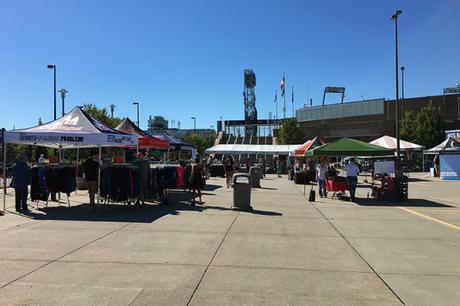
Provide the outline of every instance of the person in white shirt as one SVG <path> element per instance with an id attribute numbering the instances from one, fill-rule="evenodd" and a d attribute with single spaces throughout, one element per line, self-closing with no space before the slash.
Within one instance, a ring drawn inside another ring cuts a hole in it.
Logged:
<path id="1" fill-rule="evenodd" d="M 353 158 L 352 157 L 347 165 L 345 165 L 344 169 L 346 172 L 347 181 L 349 186 L 350 194 L 350 200 L 353 201 L 355 200 L 355 194 L 357 183 L 357 179 L 358 175 L 360 172 L 358 165 L 355 163 L 355 159 Z"/>
<path id="2" fill-rule="evenodd" d="M 326 179 L 326 174 L 328 170 L 326 158 L 321 158 L 319 163 L 316 168 L 317 179 L 318 185 L 318 191 L 321 198 L 326 197 L 327 197 L 327 193 L 325 181 Z"/>
<path id="3" fill-rule="evenodd" d="M 45 159 L 43 154 L 41 154 L 38 160 L 38 164 L 45 164 Z"/>

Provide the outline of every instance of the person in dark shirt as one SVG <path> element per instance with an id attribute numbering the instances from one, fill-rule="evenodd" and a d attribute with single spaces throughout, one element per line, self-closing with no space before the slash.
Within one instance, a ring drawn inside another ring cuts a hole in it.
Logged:
<path id="1" fill-rule="evenodd" d="M 148 159 L 145 159 L 143 153 L 137 153 L 137 161 L 134 162 L 134 165 L 136 165 L 138 170 L 139 180 L 139 184 L 140 188 L 139 192 L 139 196 L 135 204 L 138 205 L 145 205 L 145 200 L 148 196 L 148 180 L 150 165 Z"/>
<path id="2" fill-rule="evenodd" d="M 97 155 L 94 152 L 91 157 L 86 160 L 84 164 L 84 169 L 85 181 L 87 182 L 89 194 L 91 210 L 95 210 L 95 196 L 98 191 L 98 172 L 99 164 L 96 160 L 98 159 Z"/>
<path id="3" fill-rule="evenodd" d="M 27 200 L 28 194 L 28 186 L 30 183 L 31 174 L 30 176 L 30 169 L 24 160 L 23 156 L 18 156 L 18 157 L 14 164 L 12 168 L 13 181 L 13 185 L 15 190 L 15 208 L 17 212 L 21 212 L 26 213 L 28 212 Z"/>

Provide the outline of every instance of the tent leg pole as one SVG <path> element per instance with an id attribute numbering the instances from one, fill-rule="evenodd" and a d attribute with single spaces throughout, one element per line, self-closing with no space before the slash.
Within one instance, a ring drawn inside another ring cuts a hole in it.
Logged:
<path id="1" fill-rule="evenodd" d="M 3 211 L 5 214 L 6 208 L 6 194 L 7 190 L 6 175 L 6 165 L 7 147 L 5 142 L 4 141 L 4 136 L 5 138 L 4 131 L 3 129 Z"/>
<path id="2" fill-rule="evenodd" d="M 79 148 L 77 148 L 76 163 L 76 177 L 78 177 L 79 173 Z M 76 188 L 75 193 L 77 196 L 77 189 L 79 188 Z"/>
<path id="3" fill-rule="evenodd" d="M 422 151 L 422 173 L 426 172 L 425 171 L 425 160 L 424 156 L 425 156 Z"/>
<path id="4" fill-rule="evenodd" d="M 102 160 L 101 162 L 102 149 L 100 145 L 99 148 L 99 152 L 98 165 L 99 163 L 98 170 L 98 182 L 97 205 L 97 209 L 99 212 L 100 200 L 100 191 L 101 173 L 101 166 Z"/>

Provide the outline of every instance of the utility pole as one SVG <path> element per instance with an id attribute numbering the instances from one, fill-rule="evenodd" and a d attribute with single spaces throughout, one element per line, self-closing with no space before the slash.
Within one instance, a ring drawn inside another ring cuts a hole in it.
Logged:
<path id="1" fill-rule="evenodd" d="M 395 65 L 396 69 L 395 70 L 396 74 L 395 72 L 396 81 L 395 79 L 396 91 L 395 111 L 396 131 L 397 153 L 397 158 L 398 168 L 397 172 L 399 172 L 400 154 L 400 150 L 399 115 L 399 74 L 398 51 L 398 19 L 399 15 L 403 12 L 400 10 L 398 10 L 392 15 L 391 20 L 395 20 Z"/>
<path id="2" fill-rule="evenodd" d="M 57 100 L 56 95 L 57 91 L 56 86 L 56 65 L 48 65 L 47 68 L 49 69 L 53 69 L 54 81 L 54 91 L 53 89 L 54 97 L 54 120 L 58 119 L 57 118 Z"/>

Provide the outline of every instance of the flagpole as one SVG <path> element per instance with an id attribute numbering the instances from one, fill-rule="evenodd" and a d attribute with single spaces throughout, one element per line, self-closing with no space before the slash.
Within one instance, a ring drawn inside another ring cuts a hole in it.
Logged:
<path id="1" fill-rule="evenodd" d="M 284 90 L 283 97 L 283 119 L 286 119 L 286 97 L 285 88 L 286 86 L 285 73 L 283 73 L 284 88 L 283 92 Z"/>
<path id="2" fill-rule="evenodd" d="M 291 95 L 292 99 L 292 110 L 293 118 L 295 117 L 295 113 L 294 98 L 294 88 L 292 85 L 292 97 Z"/>
<path id="3" fill-rule="evenodd" d="M 278 107 L 277 100 L 277 87 L 275 90 L 275 109 L 276 107 L 275 116 L 276 121 L 278 118 L 278 109 L 277 105 Z"/>

